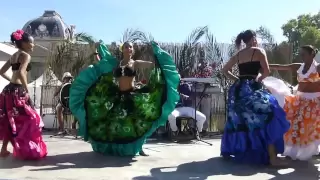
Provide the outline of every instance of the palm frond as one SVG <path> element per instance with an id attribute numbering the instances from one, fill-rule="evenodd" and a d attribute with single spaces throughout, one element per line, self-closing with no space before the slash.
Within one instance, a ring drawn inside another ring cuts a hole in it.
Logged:
<path id="1" fill-rule="evenodd" d="M 154 40 L 153 36 L 149 33 L 146 33 L 138 29 L 126 29 L 120 42 L 123 43 L 128 41 L 129 42 L 139 42 L 146 43 Z"/>
<path id="2" fill-rule="evenodd" d="M 135 29 L 128 28 L 128 30 L 127 28 L 123 34 L 121 41 L 121 43 L 128 42 L 135 42 L 137 39 L 137 34 L 139 34 L 139 30 Z"/>
<path id="3" fill-rule="evenodd" d="M 186 41 L 182 44 L 182 48 L 180 50 L 179 60 L 178 67 L 177 67 L 179 71 L 183 76 L 187 76 L 194 71 L 194 65 L 198 64 L 197 63 L 196 58 L 197 60 L 197 54 L 200 47 L 199 44 L 200 39 L 207 33 L 208 29 L 207 25 L 203 27 L 201 27 L 197 28 L 191 32 L 191 34 L 187 37 Z"/>
<path id="4" fill-rule="evenodd" d="M 154 38 L 150 33 L 146 33 L 142 31 L 138 30 L 136 32 L 136 40 L 138 40 L 142 42 L 142 43 L 146 43 L 150 42 L 154 40 Z"/>
<path id="5" fill-rule="evenodd" d="M 47 67 L 50 67 L 51 69 L 60 80 L 64 72 L 69 72 L 74 75 L 76 75 L 85 67 L 90 64 L 94 62 L 95 58 L 94 55 L 95 49 L 94 42 L 93 38 L 84 33 L 80 33 L 74 37 L 80 38 L 75 41 L 64 40 L 58 43 L 54 46 L 50 52 L 49 56 L 47 58 Z"/>
<path id="6" fill-rule="evenodd" d="M 74 39 L 75 37 L 76 42 L 82 42 L 92 44 L 93 44 L 97 41 L 93 38 L 94 37 L 86 33 L 81 32 L 83 33 L 79 33 L 75 34 Z"/>
<path id="7" fill-rule="evenodd" d="M 215 62 L 215 63 L 220 62 L 223 58 L 223 54 L 224 52 L 220 43 L 217 42 L 213 34 L 209 32 L 206 35 L 205 49 L 206 55 L 206 60 L 212 63 Z"/>
<path id="8" fill-rule="evenodd" d="M 199 27 L 193 30 L 187 38 L 186 42 L 184 43 L 190 46 L 194 46 L 198 44 L 200 39 L 208 32 L 208 27 L 206 26 L 202 27 Z"/>

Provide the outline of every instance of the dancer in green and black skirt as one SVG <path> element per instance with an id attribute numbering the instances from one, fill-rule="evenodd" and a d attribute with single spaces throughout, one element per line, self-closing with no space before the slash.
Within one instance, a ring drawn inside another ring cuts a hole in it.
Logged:
<path id="1" fill-rule="evenodd" d="M 132 56 L 134 52 L 132 43 L 126 42 L 121 48 L 123 55 L 123 59 L 119 61 L 111 55 L 106 46 L 101 43 L 97 46 L 100 59 L 99 63 L 91 66 L 80 73 L 80 74 L 75 80 L 70 91 L 70 110 L 76 115 L 80 122 L 80 134 L 92 144 L 93 150 L 100 153 L 124 156 L 125 155 L 134 155 L 140 152 L 140 155 L 147 155 L 143 152 L 142 147 L 147 137 L 151 135 L 156 129 L 167 121 L 169 113 L 172 112 L 179 98 L 177 90 L 179 82 L 179 76 L 173 60 L 170 55 L 161 49 L 156 43 L 152 43 L 152 46 L 156 61 L 155 65 L 160 65 L 154 69 L 147 84 L 138 87 L 135 82 L 136 71 L 140 68 L 153 67 L 154 65 L 152 62 L 140 60 L 132 60 Z"/>

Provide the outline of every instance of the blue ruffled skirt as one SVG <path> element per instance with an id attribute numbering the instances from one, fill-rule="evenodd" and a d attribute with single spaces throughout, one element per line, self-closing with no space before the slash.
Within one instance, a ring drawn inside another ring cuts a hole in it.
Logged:
<path id="1" fill-rule="evenodd" d="M 265 89 L 264 89 L 262 84 L 250 79 L 241 79 L 233 84 L 229 90 L 228 101 L 228 115 L 221 144 L 221 155 L 224 157 L 228 157 L 242 163 L 265 164 L 269 164 L 268 145 L 272 144 L 275 146 L 277 153 L 281 154 L 284 150 L 284 143 L 283 136 L 289 129 L 290 125 L 286 118 L 286 114 L 280 106 L 274 96 L 273 96 Z"/>

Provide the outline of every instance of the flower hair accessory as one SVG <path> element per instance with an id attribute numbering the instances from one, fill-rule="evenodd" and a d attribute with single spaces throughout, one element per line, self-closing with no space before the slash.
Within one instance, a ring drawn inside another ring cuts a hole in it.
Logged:
<path id="1" fill-rule="evenodd" d="M 24 35 L 24 31 L 22 30 L 17 30 L 17 31 L 13 33 L 13 36 L 16 41 L 23 39 L 22 38 L 23 33 Z"/>

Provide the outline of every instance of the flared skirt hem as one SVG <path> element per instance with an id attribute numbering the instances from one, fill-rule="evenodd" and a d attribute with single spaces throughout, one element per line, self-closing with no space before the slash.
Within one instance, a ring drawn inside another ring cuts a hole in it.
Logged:
<path id="1" fill-rule="evenodd" d="M 283 117 L 276 117 L 267 124 L 264 128 L 246 132 L 242 131 L 234 132 L 225 132 L 223 135 L 221 145 L 221 156 L 228 157 L 238 162 L 245 163 L 258 164 L 262 164 L 269 165 L 269 160 L 268 145 L 274 145 L 277 154 L 282 154 L 284 151 L 284 141 L 283 136 L 288 130 L 290 126 L 289 122 Z"/>
<path id="2" fill-rule="evenodd" d="M 285 149 L 283 155 L 286 156 L 290 157 L 291 159 L 296 160 L 306 161 L 312 158 L 312 156 L 317 155 L 318 155 L 320 151 L 319 150 L 320 140 L 319 140 L 312 142 L 307 145 L 303 146 L 299 145 L 290 145 L 286 144 L 285 147 Z"/>

